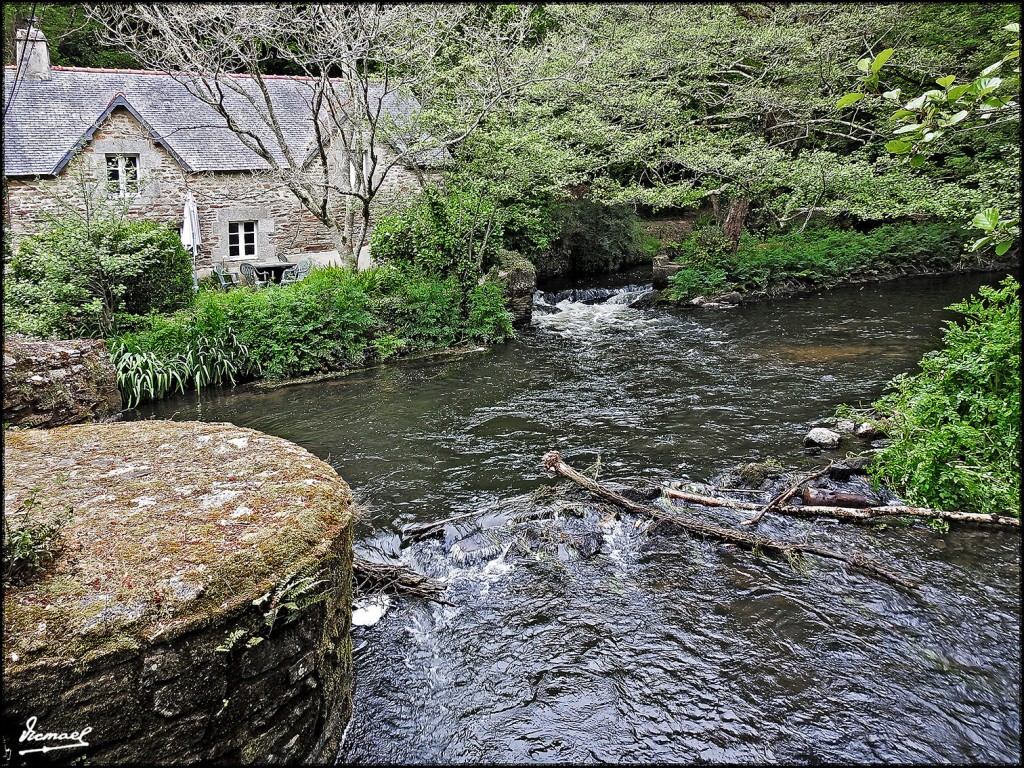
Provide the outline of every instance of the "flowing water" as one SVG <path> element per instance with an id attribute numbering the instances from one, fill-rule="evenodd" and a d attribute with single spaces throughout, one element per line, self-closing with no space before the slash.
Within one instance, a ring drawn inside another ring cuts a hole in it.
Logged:
<path id="1" fill-rule="evenodd" d="M 337 379 L 260 393 L 239 388 L 152 405 L 139 415 L 234 422 L 295 441 L 331 463 L 355 490 L 363 509 L 356 548 L 367 557 L 396 558 L 449 582 L 450 607 L 398 598 L 376 625 L 354 628 L 357 678 L 353 721 L 338 754 L 346 762 L 1020 762 L 1020 547 L 1018 534 L 957 527 L 943 535 L 923 526 L 860 527 L 767 516 L 763 533 L 866 554 L 922 583 L 915 595 L 831 561 L 809 560 L 805 572 L 671 532 L 647 532 L 627 519 L 601 526 L 590 516 L 601 551 L 591 558 L 516 555 L 493 536 L 471 558 L 457 540 L 474 532 L 472 520 L 438 539 L 403 543 L 401 526 L 471 512 L 552 483 L 539 466 L 543 453 L 556 447 L 579 470 L 601 460 L 601 478 L 648 485 L 676 479 L 704 480 L 739 463 L 774 457 L 795 468 L 821 461 L 804 455 L 801 440 L 811 423 L 844 403 L 870 403 L 894 374 L 913 370 L 922 354 L 939 346 L 946 307 L 1000 276 L 975 275 L 905 280 L 719 310 L 641 309 L 629 305 L 645 292 L 642 287 L 538 296 L 533 328 L 506 345 L 474 353 L 395 364 Z M 743 515 L 725 511 L 718 518 L 735 524 Z"/>

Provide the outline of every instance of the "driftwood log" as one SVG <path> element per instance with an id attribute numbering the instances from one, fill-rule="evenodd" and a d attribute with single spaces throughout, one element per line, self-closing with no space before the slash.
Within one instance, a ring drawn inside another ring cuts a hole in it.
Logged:
<path id="1" fill-rule="evenodd" d="M 951 522 L 989 526 L 993 525 L 1020 528 L 1020 519 L 1006 516 L 947 511 L 908 506 L 892 505 L 869 507 L 858 509 L 839 506 L 804 505 L 782 505 L 775 508 L 778 513 L 802 517 L 825 516 L 858 522 L 866 521 L 882 517 L 903 516 L 945 520 Z M 733 499 L 706 496 L 670 488 L 663 488 L 663 493 L 668 497 L 697 505 L 725 507 L 740 510 L 762 511 L 761 505 Z"/>
<path id="2" fill-rule="evenodd" d="M 382 563 L 357 557 L 353 558 L 353 577 L 357 594 L 382 593 L 408 595 L 447 605 L 455 605 L 443 598 L 446 588 L 445 583 L 418 573 L 405 565 Z"/>
<path id="3" fill-rule="evenodd" d="M 634 502 L 581 474 L 563 461 L 558 451 L 550 451 L 543 456 L 544 466 L 558 475 L 569 479 L 585 488 L 593 494 L 606 499 L 634 513 L 672 524 L 690 533 L 740 546 L 752 551 L 778 554 L 790 561 L 797 555 L 808 554 L 840 561 L 908 589 L 916 589 L 915 583 L 859 554 L 846 554 L 813 545 L 785 542 L 762 536 L 739 531 L 708 523 L 677 512 Z M 760 505 L 752 505 L 759 510 Z"/>

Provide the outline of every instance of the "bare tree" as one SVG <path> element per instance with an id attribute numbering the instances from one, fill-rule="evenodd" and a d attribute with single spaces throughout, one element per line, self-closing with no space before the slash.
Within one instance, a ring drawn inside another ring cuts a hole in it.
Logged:
<path id="1" fill-rule="evenodd" d="M 538 83 L 574 77 L 586 64 L 591 48 L 585 31 L 588 13 L 564 5 L 546 17 L 548 32 L 538 22 L 536 5 L 490 7 L 470 4 L 173 4 L 99 5 L 89 15 L 102 26 L 104 41 L 127 50 L 145 66 L 169 73 L 199 100 L 215 109 L 240 142 L 269 166 L 301 203 L 334 234 L 339 251 L 354 260 L 367 240 L 371 206 L 392 170 L 403 165 L 416 171 L 428 158 L 438 159 L 473 132 L 493 109 Z M 308 148 L 297 152 L 288 130 L 296 118 L 280 97 L 282 86 L 264 74 L 270 61 L 285 62 L 304 75 L 291 81 L 289 87 L 302 90 L 312 139 Z"/>

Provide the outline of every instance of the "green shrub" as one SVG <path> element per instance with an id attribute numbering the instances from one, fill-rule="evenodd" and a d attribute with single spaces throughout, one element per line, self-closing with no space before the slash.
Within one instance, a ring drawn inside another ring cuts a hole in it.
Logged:
<path id="1" fill-rule="evenodd" d="M 502 224 L 497 207 L 493 202 L 475 192 L 458 189 L 446 192 L 435 186 L 425 188 L 418 199 L 379 218 L 371 237 L 371 250 L 379 262 L 409 265 L 427 274 L 443 277 L 456 277 L 464 286 L 474 282 L 479 275 L 495 263 L 502 244 Z"/>
<path id="2" fill-rule="evenodd" d="M 556 262 L 566 263 L 570 272 L 587 273 L 610 271 L 642 263 L 651 258 L 650 243 L 641 226 L 639 218 L 631 207 L 605 205 L 588 199 L 562 201 L 553 206 L 554 226 L 561 231 L 551 250 L 551 258 Z M 544 271 L 543 264 L 538 264 L 538 272 Z"/>
<path id="3" fill-rule="evenodd" d="M 108 334 L 114 329 L 118 313 L 143 314 L 153 311 L 170 311 L 188 304 L 192 295 L 191 256 L 184 250 L 176 233 L 162 224 L 146 221 L 131 221 L 115 216 L 104 216 L 90 222 L 73 217 L 52 221 L 41 233 L 25 238 L 14 255 L 5 256 L 4 300 L 8 329 L 35 336 L 67 338 Z"/>
<path id="4" fill-rule="evenodd" d="M 553 202 L 549 197 L 525 202 L 520 200 L 503 202 L 499 205 L 498 212 L 501 224 L 503 248 L 522 254 L 534 263 L 553 248 L 558 240 L 562 230 L 562 222 L 555 218 Z"/>
<path id="5" fill-rule="evenodd" d="M 152 312 L 171 312 L 188 305 L 193 295 L 193 268 L 192 257 L 182 245 L 179 234 L 170 227 L 149 221 L 134 221 L 117 232 L 106 233 L 106 245 L 112 252 L 117 251 L 145 262 L 145 266 L 134 279 L 127 280 L 122 311 L 129 314 L 144 314 Z"/>
<path id="6" fill-rule="evenodd" d="M 713 291 L 762 291 L 784 282 L 795 280 L 828 286 L 852 277 L 877 275 L 906 271 L 942 271 L 962 267 L 965 233 L 959 225 L 943 223 L 903 223 L 880 226 L 866 233 L 819 224 L 800 232 L 783 233 L 763 240 L 744 233 L 734 254 L 719 227 L 712 225 L 697 228 L 676 248 L 676 260 L 688 267 L 670 278 L 669 297 L 674 300 L 684 300 Z"/>
<path id="7" fill-rule="evenodd" d="M 513 335 L 512 316 L 508 309 L 503 287 L 497 280 L 490 279 L 480 283 L 470 292 L 467 322 L 465 333 L 467 339 L 487 343 L 500 341 Z"/>
<path id="8" fill-rule="evenodd" d="M 314 270 L 300 283 L 255 290 L 244 288 L 225 293 L 200 292 L 189 309 L 171 315 L 136 318 L 133 329 L 108 341 L 122 390 L 130 406 L 177 391 L 255 377 L 286 378 L 353 367 L 408 351 L 441 348 L 468 341 L 499 341 L 513 334 L 500 283 L 489 278 L 465 292 L 455 277 L 440 278 L 408 265 L 392 264 L 361 272 L 335 267 Z"/>
<path id="9" fill-rule="evenodd" d="M 944 348 L 924 356 L 917 375 L 896 377 L 893 391 L 874 404 L 893 443 L 878 454 L 869 469 L 873 477 L 905 495 L 909 503 L 950 510 L 1020 516 L 1021 337 L 1019 284 L 1008 276 L 998 288 L 982 287 L 978 296 L 948 307 L 966 316 L 962 325 L 950 321 L 944 333 Z"/>

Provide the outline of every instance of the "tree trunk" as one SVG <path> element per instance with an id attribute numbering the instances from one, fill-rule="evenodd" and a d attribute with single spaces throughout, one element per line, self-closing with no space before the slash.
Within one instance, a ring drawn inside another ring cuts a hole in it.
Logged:
<path id="1" fill-rule="evenodd" d="M 826 516 L 855 521 L 866 521 L 884 517 L 906 516 L 985 526 L 991 525 L 1020 528 L 1021 519 L 1006 516 L 969 513 L 896 505 L 856 508 L 833 505 L 790 505 L 782 504 L 773 510 L 780 514 L 807 517 Z M 710 497 L 671 488 L 663 488 L 663 493 L 670 498 L 703 506 L 721 506 L 739 510 L 760 511 L 764 508 L 759 504 L 726 498 Z M 725 489 L 732 493 L 736 489 Z"/>
<path id="2" fill-rule="evenodd" d="M 359 227 L 359 236 L 353 241 L 353 266 L 357 268 L 360 252 L 367 241 L 370 227 L 370 206 L 368 201 L 363 201 L 361 211 L 361 221 Z"/>
<path id="3" fill-rule="evenodd" d="M 743 231 L 744 223 L 748 213 L 750 204 L 749 199 L 743 198 L 738 198 L 731 201 L 723 226 L 723 231 L 732 243 L 732 250 L 734 254 L 738 250 L 740 238 Z"/>
<path id="4" fill-rule="evenodd" d="M 340 233 L 339 253 L 342 257 L 344 262 L 350 262 L 354 265 L 357 258 L 358 254 L 353 252 L 353 245 L 355 234 L 356 223 L 355 198 L 351 196 L 346 196 L 343 223 L 343 227 Z"/>
<path id="5" fill-rule="evenodd" d="M 584 476 L 562 461 L 559 451 L 551 451 L 544 455 L 543 461 L 546 468 L 577 483 L 593 493 L 635 513 L 672 524 L 690 533 L 740 546 L 753 551 L 778 554 L 789 560 L 802 554 L 812 554 L 822 557 L 841 561 L 908 589 L 916 589 L 916 584 L 881 566 L 864 556 L 856 553 L 848 555 L 813 545 L 779 541 L 764 536 L 754 535 L 705 522 L 678 512 L 673 512 L 657 507 L 636 503 Z"/>

